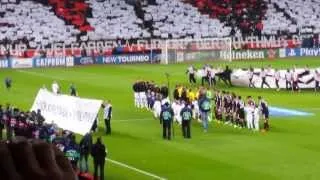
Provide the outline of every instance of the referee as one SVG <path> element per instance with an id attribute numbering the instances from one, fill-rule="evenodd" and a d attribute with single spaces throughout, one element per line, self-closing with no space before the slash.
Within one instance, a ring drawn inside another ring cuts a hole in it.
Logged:
<path id="1" fill-rule="evenodd" d="M 104 104 L 104 117 L 106 132 L 107 135 L 110 135 L 111 133 L 111 124 L 110 120 L 111 122 L 112 112 L 112 106 L 110 102 L 110 100 L 108 101 Z"/>

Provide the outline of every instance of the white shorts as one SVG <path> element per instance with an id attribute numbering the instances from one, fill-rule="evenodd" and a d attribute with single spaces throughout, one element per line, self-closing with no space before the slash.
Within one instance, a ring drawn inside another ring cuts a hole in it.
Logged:
<path id="1" fill-rule="evenodd" d="M 161 101 L 162 106 L 163 105 L 166 103 L 169 103 L 170 105 L 170 101 L 168 97 L 164 99 Z"/>

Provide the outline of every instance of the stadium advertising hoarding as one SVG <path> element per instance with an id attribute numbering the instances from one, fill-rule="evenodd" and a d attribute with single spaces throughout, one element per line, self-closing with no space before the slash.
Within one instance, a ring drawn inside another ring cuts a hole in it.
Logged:
<path id="1" fill-rule="evenodd" d="M 41 114 L 44 116 L 46 123 L 56 123 L 59 127 L 79 134 L 84 135 L 90 131 L 93 124 L 97 116 L 102 103 L 102 100 L 87 99 L 65 95 L 58 95 L 48 91 L 44 89 L 40 89 L 36 97 L 33 105 L 30 111 L 36 111 L 39 109 L 41 110 Z"/>
<path id="2" fill-rule="evenodd" d="M 14 58 L 10 60 L 13 62 L 11 62 L 12 68 L 32 68 L 33 66 L 33 62 L 32 58 L 17 58 L 19 59 Z"/>
<path id="3" fill-rule="evenodd" d="M 0 69 L 3 68 L 11 68 L 11 60 L 7 59 L 0 59 Z"/>
<path id="4" fill-rule="evenodd" d="M 134 54 L 130 55 L 119 55 L 103 56 L 99 56 L 95 58 L 95 63 L 98 64 L 123 64 L 142 63 L 149 63 L 158 62 L 159 54 Z"/>
<path id="5" fill-rule="evenodd" d="M 71 57 L 65 57 L 47 58 L 43 58 L 37 57 L 39 58 L 34 58 L 32 59 L 33 63 L 33 67 L 37 68 L 42 67 L 59 67 L 68 66 L 66 67 L 74 66 L 74 58 L 70 56 Z"/>
<path id="6" fill-rule="evenodd" d="M 99 58 L 97 57 L 87 56 L 89 57 L 74 57 L 74 65 L 87 65 L 96 64 L 96 58 Z"/>
<path id="7" fill-rule="evenodd" d="M 232 50 L 231 53 L 231 59 L 234 60 L 250 60 L 267 59 L 273 59 L 279 57 L 279 49 L 271 49 L 255 50 L 251 50 L 247 49 L 249 50 Z M 229 52 L 224 51 L 220 51 L 220 54 L 221 58 L 225 56 L 229 56 Z"/>
<path id="8" fill-rule="evenodd" d="M 285 49 L 280 49 L 280 57 L 293 57 L 310 56 L 320 56 L 320 48 L 287 48 Z"/>

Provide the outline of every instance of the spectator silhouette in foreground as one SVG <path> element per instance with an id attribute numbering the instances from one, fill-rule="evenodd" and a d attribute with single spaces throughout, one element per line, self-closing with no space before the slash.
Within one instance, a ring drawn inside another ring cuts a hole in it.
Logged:
<path id="1" fill-rule="evenodd" d="M 100 180 L 104 180 L 104 171 L 105 159 L 107 155 L 107 151 L 105 147 L 106 146 L 102 144 L 100 136 L 98 139 L 97 137 L 97 142 L 93 145 L 91 153 L 92 156 L 94 161 L 94 180 L 98 180 L 98 169 L 99 167 L 100 176 Z"/>
<path id="2" fill-rule="evenodd" d="M 1 179 L 12 180 L 29 180 L 33 179 L 40 180 L 46 180 L 50 179 L 55 180 L 75 180 L 76 178 L 75 172 L 74 172 L 70 163 L 63 153 L 53 145 L 40 140 L 28 140 L 22 137 L 17 137 L 10 142 L 0 142 L 0 155 L 1 159 L 0 164 L 0 175 Z"/>
<path id="3" fill-rule="evenodd" d="M 92 141 L 92 133 L 91 131 L 88 133 L 81 139 L 80 144 L 80 165 L 79 163 L 80 168 L 80 172 L 83 173 L 83 172 L 87 173 L 88 171 L 88 158 L 91 151 L 93 142 Z M 86 167 L 83 167 L 83 163 L 84 161 L 84 166 Z"/>

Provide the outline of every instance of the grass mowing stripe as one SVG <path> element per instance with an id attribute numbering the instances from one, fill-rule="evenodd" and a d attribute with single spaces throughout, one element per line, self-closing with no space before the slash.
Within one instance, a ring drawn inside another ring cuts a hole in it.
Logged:
<path id="1" fill-rule="evenodd" d="M 127 168 L 140 173 L 145 175 L 148 176 L 152 177 L 156 179 L 163 180 L 167 180 L 166 178 L 158 176 L 152 173 L 139 169 L 138 169 L 134 167 L 120 162 L 115 160 L 109 159 L 111 158 L 106 158 L 106 160 L 114 164 Z"/>
<path id="2" fill-rule="evenodd" d="M 64 81 L 62 80 L 67 80 L 67 79 L 55 76 L 56 77 L 48 75 L 41 73 L 29 71 L 23 70 L 17 70 L 17 72 L 23 73 L 27 74 L 41 77 L 46 78 L 54 79 L 56 80 L 60 80 Z"/>

